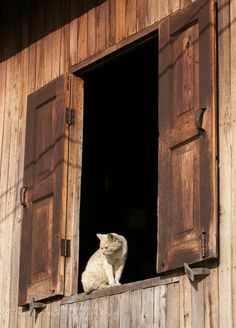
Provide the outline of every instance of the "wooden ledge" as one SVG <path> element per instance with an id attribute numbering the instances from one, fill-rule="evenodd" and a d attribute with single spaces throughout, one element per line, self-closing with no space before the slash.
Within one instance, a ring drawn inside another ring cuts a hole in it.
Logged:
<path id="1" fill-rule="evenodd" d="M 61 301 L 61 305 L 69 304 L 79 302 L 86 301 L 92 299 L 119 294 L 129 291 L 131 291 L 153 287 L 174 283 L 179 281 L 179 277 L 165 278 L 167 279 L 160 277 L 155 277 L 157 278 L 153 278 L 145 280 L 135 282 L 122 285 L 103 289 L 95 291 L 89 294 L 84 293 L 78 294 L 72 296 L 64 297 Z"/>

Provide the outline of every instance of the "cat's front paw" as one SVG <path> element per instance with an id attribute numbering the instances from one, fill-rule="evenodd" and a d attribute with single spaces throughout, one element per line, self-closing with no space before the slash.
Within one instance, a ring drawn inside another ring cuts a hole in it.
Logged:
<path id="1" fill-rule="evenodd" d="M 116 286 L 120 286 L 122 284 L 120 282 L 116 282 L 115 285 Z"/>

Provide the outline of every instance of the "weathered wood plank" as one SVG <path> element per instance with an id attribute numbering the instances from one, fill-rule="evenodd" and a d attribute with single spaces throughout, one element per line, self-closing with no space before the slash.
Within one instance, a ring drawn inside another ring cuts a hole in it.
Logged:
<path id="1" fill-rule="evenodd" d="M 158 2 L 158 20 L 160 20 L 167 16 L 169 13 L 169 3 L 168 1 L 158 0 L 157 0 Z"/>
<path id="2" fill-rule="evenodd" d="M 142 322 L 141 326 L 148 328 L 153 328 L 154 306 L 153 308 L 154 300 L 154 288 L 148 288 L 142 290 L 142 302 L 141 321 Z"/>
<path id="3" fill-rule="evenodd" d="M 192 306 L 191 310 L 192 314 L 192 323 L 191 327 L 194 328 L 202 327 L 203 328 L 205 327 L 205 310 L 204 305 L 205 307 L 204 298 L 204 278 L 203 280 L 194 282 L 191 285 L 191 293 L 192 301 L 191 299 Z"/>
<path id="4" fill-rule="evenodd" d="M 59 327 L 62 328 L 66 328 L 68 327 L 69 313 L 69 305 L 61 305 L 60 308 L 60 320 Z"/>
<path id="5" fill-rule="evenodd" d="M 47 304 L 46 308 L 42 310 L 41 315 L 42 319 L 41 320 L 41 326 L 39 327 L 50 328 L 51 320 L 51 303 L 47 303 Z"/>
<path id="6" fill-rule="evenodd" d="M 136 0 L 128 0 L 126 1 L 125 10 L 125 30 L 126 28 L 125 35 L 127 36 L 131 35 L 137 31 L 137 7 Z"/>
<path id="7" fill-rule="evenodd" d="M 236 80 L 236 69 L 235 56 L 236 46 L 234 41 L 234 37 L 236 32 L 236 6 L 235 1 L 230 1 L 230 32 L 231 38 L 230 53 L 231 63 L 230 61 L 231 67 L 231 100 L 232 122 L 232 155 L 231 159 L 232 171 L 232 179 L 235 179 L 235 172 L 236 167 L 235 160 L 236 152 L 234 147 L 236 140 L 236 134 L 235 130 L 236 124 L 236 114 L 234 108 L 236 101 L 236 92 L 235 88 Z M 232 198 L 232 213 L 231 230 L 232 228 L 231 236 L 232 258 L 232 291 L 231 290 L 232 296 L 232 315 L 233 325 L 236 325 L 236 299 L 234 295 L 236 295 L 236 225 L 235 221 L 236 213 L 236 203 L 235 205 L 236 197 L 236 193 L 235 180 L 231 186 Z"/>
<path id="8" fill-rule="evenodd" d="M 65 304 L 74 303 L 80 301 L 81 301 L 107 296 L 111 296 L 111 295 L 124 293 L 128 291 L 132 291 L 150 287 L 153 287 L 166 285 L 179 281 L 179 277 L 168 278 L 164 279 L 160 279 L 160 277 L 156 277 L 158 278 L 152 278 L 141 281 L 136 282 L 108 288 L 95 291 L 89 294 L 85 294 L 85 293 L 74 295 L 70 297 L 64 297 L 61 302 L 61 304 Z"/>
<path id="9" fill-rule="evenodd" d="M 70 67 L 78 62 L 78 1 L 71 1 L 70 4 L 70 62 L 69 60 Z"/>
<path id="10" fill-rule="evenodd" d="M 166 324 L 166 286 L 159 286 L 154 288 L 154 327 L 163 328 L 167 327 Z"/>
<path id="11" fill-rule="evenodd" d="M 191 285 L 187 276 L 182 276 L 179 283 L 180 285 L 180 327 L 187 328 L 191 328 L 192 324 L 192 320 L 191 303 Z"/>
<path id="12" fill-rule="evenodd" d="M 5 143 L 11 142 L 6 140 L 5 139 L 6 130 L 5 125 L 6 124 L 5 117 L 7 116 L 5 110 L 0 110 L 0 138 L 5 141 L 0 143 L 0 210 L 1 214 L 0 225 L 0 257 L 3 261 L 4 257 L 4 241 L 5 217 L 4 217 L 6 201 L 6 182 L 4 174 L 6 174 L 7 170 L 7 162 L 8 156 L 6 157 L 7 153 L 4 152 L 8 149 L 5 148 Z M 7 67 L 6 62 L 0 63 L 0 70 L 2 85 L 0 89 L 0 108 L 4 109 L 6 101 L 5 100 L 6 87 L 7 71 Z M 0 267 L 0 293 L 2 292 L 4 280 L 3 282 L 3 272 L 4 266 L 3 263 Z M 2 319 L 3 311 L 3 303 L 4 299 L 3 296 L 0 300 L 0 324 Z"/>
<path id="13" fill-rule="evenodd" d="M 205 307 L 205 328 L 215 328 L 219 327 L 219 312 L 218 308 L 219 300 L 218 276 L 218 269 L 211 269 L 211 272 L 209 276 L 204 279 L 206 279 L 205 284 L 205 295 L 204 299 Z"/>
<path id="14" fill-rule="evenodd" d="M 2 310 L 4 314 L 2 321 L 3 326 L 9 327 L 11 315 L 16 318 L 17 312 L 16 303 L 11 302 L 11 279 L 13 279 L 12 285 L 16 284 L 15 280 L 16 276 L 12 274 L 11 269 L 13 250 L 13 231 L 16 223 L 15 220 L 15 216 L 17 208 L 16 199 L 16 187 L 18 179 L 18 164 L 16 155 L 18 143 L 17 137 L 18 133 L 18 128 L 20 89 L 19 76 L 20 78 L 20 54 L 8 60 L 7 65 L 8 78 L 6 84 L 6 98 L 5 109 L 7 114 L 4 127 L 4 139 L 9 136 L 9 153 L 5 150 L 7 155 L 9 155 L 8 162 L 5 163 L 7 167 L 7 173 L 4 178 L 5 182 L 3 185 L 6 193 L 5 214 L 3 217 L 4 224 L 3 237 L 3 255 L 2 260 L 4 264 L 3 266 L 2 279 L 3 279 L 2 290 L 3 299 Z"/>
<path id="15" fill-rule="evenodd" d="M 99 299 L 98 306 L 98 327 L 108 328 L 108 297 L 103 297 Z"/>
<path id="16" fill-rule="evenodd" d="M 96 53 L 102 51 L 106 46 L 106 2 L 99 2 L 98 0 L 98 3 L 96 7 L 96 11 L 95 13 L 96 17 L 95 22 L 95 30 L 96 32 L 94 37 L 96 38 Z"/>
<path id="17" fill-rule="evenodd" d="M 179 290 L 179 283 L 175 283 L 167 286 L 167 292 L 166 311 L 166 327 L 169 327 L 182 328 L 180 325 L 180 309 Z"/>
<path id="18" fill-rule="evenodd" d="M 79 17 L 78 36 L 78 62 L 79 62 L 87 58 L 88 54 L 88 24 L 87 5 L 87 1 L 81 1 L 79 4 L 79 14 L 78 12 Z"/>
<path id="19" fill-rule="evenodd" d="M 113 295 L 109 297 L 109 328 L 119 328 L 120 326 L 120 312 L 119 310 L 120 296 L 119 294 L 117 295 Z"/>
<path id="20" fill-rule="evenodd" d="M 110 47 L 111 45 L 115 44 L 116 40 L 116 0 L 107 0 L 106 3 L 106 47 Z"/>
<path id="21" fill-rule="evenodd" d="M 99 311 L 98 307 L 99 299 L 94 299 L 89 301 L 89 310 L 88 323 L 88 327 L 93 328 L 99 328 L 98 321 L 98 315 L 99 317 L 98 311 Z"/>
<path id="22" fill-rule="evenodd" d="M 53 301 L 51 305 L 51 311 L 50 324 L 50 328 L 58 328 L 60 325 L 60 302 L 59 300 L 57 301 Z"/>
<path id="23" fill-rule="evenodd" d="M 18 288 L 19 274 L 20 243 L 21 223 L 21 213 L 20 198 L 19 191 L 22 185 L 23 173 L 24 159 L 22 155 L 24 152 L 24 144 L 25 136 L 24 125 L 26 117 L 27 97 L 28 78 L 28 74 L 23 74 L 28 71 L 28 49 L 24 49 L 20 55 L 19 75 L 24 77 L 23 79 L 19 79 L 19 91 L 18 98 L 19 96 L 18 119 L 16 122 L 17 128 L 17 142 L 15 152 L 15 163 L 17 163 L 15 175 L 14 187 L 15 197 L 14 202 L 14 206 L 12 234 L 12 242 L 11 246 L 13 255 L 11 258 L 11 270 L 10 293 L 10 306 L 11 310 L 10 321 L 10 326 L 13 327 L 17 321 Z"/>
<path id="24" fill-rule="evenodd" d="M 96 51 L 96 41 L 95 37 L 96 33 L 96 8 L 95 3 L 96 5 L 96 0 L 87 0 L 88 4 L 88 14 L 87 12 L 88 18 L 88 41 L 88 57 L 94 55 Z"/>
<path id="25" fill-rule="evenodd" d="M 126 18 L 125 13 L 125 1 L 121 0 L 116 0 L 116 42 L 118 42 L 124 39 L 125 37 L 125 33 L 126 29 L 125 22 Z"/>
<path id="26" fill-rule="evenodd" d="M 130 318 L 131 320 L 130 313 L 130 292 L 127 292 L 120 295 L 120 321 L 119 319 L 120 324 L 120 328 L 123 328 L 130 327 Z"/>
<path id="27" fill-rule="evenodd" d="M 132 293 L 131 294 L 131 328 L 142 328 L 142 321 L 140 320 L 140 316 L 142 312 L 142 293 L 141 289 L 130 292 Z M 140 315 L 137 315 L 138 314 Z"/>
<path id="28" fill-rule="evenodd" d="M 232 211 L 232 202 L 233 202 L 231 189 L 232 185 L 232 123 L 231 100 L 231 71 L 231 23 L 230 2 L 226 0 L 220 0 L 218 3 L 218 29 L 219 69 L 219 132 L 220 136 L 219 141 L 219 155 L 221 159 L 220 168 L 221 172 L 220 177 L 220 216 L 219 221 L 220 241 L 219 239 L 220 251 L 219 286 L 219 327 L 224 328 L 229 327 L 233 327 L 232 308 L 233 303 L 232 294 L 233 287 L 232 284 L 232 270 L 230 269 L 232 261 L 232 230 L 234 218 Z"/>
<path id="29" fill-rule="evenodd" d="M 147 26 L 148 16 L 148 1 L 146 0 L 137 0 L 137 29 L 138 31 L 141 30 Z"/>

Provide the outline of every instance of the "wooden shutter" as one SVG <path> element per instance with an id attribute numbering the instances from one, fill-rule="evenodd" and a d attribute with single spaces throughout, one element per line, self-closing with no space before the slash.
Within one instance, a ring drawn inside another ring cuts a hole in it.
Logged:
<path id="1" fill-rule="evenodd" d="M 214 1 L 204 1 L 196 2 L 184 11 L 172 16 L 161 24 L 159 34 L 159 174 L 159 200 L 157 272 L 163 272 L 175 268 L 183 266 L 184 262 L 190 264 L 217 256 L 216 193 L 216 105 L 215 96 L 216 89 L 215 56 L 215 16 Z"/>
<path id="2" fill-rule="evenodd" d="M 61 239 L 65 239 L 66 213 L 67 187 L 68 155 L 69 126 L 66 122 L 66 111 L 70 106 L 70 100 L 73 93 L 77 94 L 78 80 L 73 76 L 62 76 L 29 96 L 28 101 L 26 129 L 25 162 L 23 186 L 27 188 L 22 190 L 22 196 L 24 201 L 21 244 L 20 276 L 19 287 L 19 304 L 23 305 L 30 302 L 32 298 L 39 300 L 58 295 L 63 295 L 64 287 L 64 266 L 65 258 L 61 254 Z"/>

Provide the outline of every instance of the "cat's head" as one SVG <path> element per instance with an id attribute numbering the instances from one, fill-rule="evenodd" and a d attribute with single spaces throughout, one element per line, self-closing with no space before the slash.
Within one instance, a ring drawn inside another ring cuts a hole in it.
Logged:
<path id="1" fill-rule="evenodd" d="M 103 254 L 103 255 L 107 256 L 111 255 L 122 247 L 122 240 L 118 239 L 113 233 L 108 233 L 110 234 L 97 234 L 97 236 L 100 240 L 100 248 Z"/>

